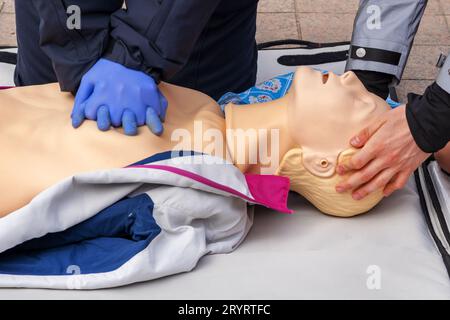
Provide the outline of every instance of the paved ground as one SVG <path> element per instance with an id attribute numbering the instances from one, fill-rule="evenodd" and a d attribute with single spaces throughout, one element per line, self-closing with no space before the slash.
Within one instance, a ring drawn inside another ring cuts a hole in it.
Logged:
<path id="1" fill-rule="evenodd" d="M 258 42 L 287 38 L 302 39 L 319 42 L 325 42 L 349 40 L 351 36 L 353 22 L 359 0 L 260 0 L 258 18 L 258 29 L 257 38 Z M 434 66 L 440 52 L 448 52 L 450 48 L 450 0 L 430 0 L 423 19 L 401 84 L 398 90 L 401 98 L 405 97 L 406 93 L 411 91 L 421 93 L 435 78 L 437 70 Z M 15 25 L 13 0 L 0 0 L 0 45 L 15 45 Z"/>

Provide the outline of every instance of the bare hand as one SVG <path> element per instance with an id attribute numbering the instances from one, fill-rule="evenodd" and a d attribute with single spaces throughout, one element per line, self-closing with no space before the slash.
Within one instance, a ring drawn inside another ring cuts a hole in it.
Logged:
<path id="1" fill-rule="evenodd" d="M 350 142 L 353 147 L 362 149 L 357 152 L 349 161 L 338 166 L 337 173 L 340 175 L 353 171 L 347 179 L 339 183 L 336 187 L 337 192 L 345 192 L 349 190 L 353 190 L 352 197 L 356 200 L 360 200 L 376 190 L 383 189 L 383 195 L 388 196 L 396 190 L 403 188 L 411 175 L 429 155 L 421 150 L 417 145 L 414 140 L 409 129 L 405 113 L 405 104 L 380 116 L 370 125 L 364 129 L 356 136 L 352 138 Z"/>

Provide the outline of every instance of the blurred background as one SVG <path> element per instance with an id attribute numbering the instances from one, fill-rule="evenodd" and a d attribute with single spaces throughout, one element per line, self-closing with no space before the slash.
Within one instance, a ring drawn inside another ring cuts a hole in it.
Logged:
<path id="1" fill-rule="evenodd" d="M 300 39 L 317 42 L 330 42 L 350 40 L 352 31 L 353 22 L 358 6 L 359 0 L 260 0 L 258 12 L 257 31 L 257 41 L 262 42 L 289 38 Z M 429 0 L 428 5 L 413 47 L 402 82 L 398 88 L 399 96 L 404 102 L 407 92 L 422 93 L 427 86 L 434 80 L 437 74 L 436 62 L 440 53 L 447 53 L 450 48 L 450 0 Z M 14 7 L 14 0 L 0 0 L 0 46 L 16 46 Z"/>

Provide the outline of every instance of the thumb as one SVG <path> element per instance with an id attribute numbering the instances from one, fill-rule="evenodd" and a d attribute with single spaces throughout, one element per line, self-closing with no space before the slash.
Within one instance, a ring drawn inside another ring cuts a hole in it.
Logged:
<path id="1" fill-rule="evenodd" d="M 361 148 L 364 147 L 367 142 L 376 132 L 382 125 L 384 123 L 384 119 L 378 119 L 368 126 L 363 129 L 356 135 L 351 138 L 350 143 L 353 147 L 357 148 Z"/>

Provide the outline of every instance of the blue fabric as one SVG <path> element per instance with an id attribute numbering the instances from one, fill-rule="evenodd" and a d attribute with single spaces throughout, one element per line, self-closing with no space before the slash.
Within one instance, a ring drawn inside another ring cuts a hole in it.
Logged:
<path id="1" fill-rule="evenodd" d="M 62 232 L 48 234 L 42 237 L 28 241 L 5 252 L 0 254 L 0 273 L 18 275 L 63 275 L 72 274 L 74 269 L 81 274 L 98 273 L 112 271 L 118 268 L 138 253 L 147 247 L 152 240 L 162 231 L 152 216 L 154 203 L 148 195 L 143 194 L 132 198 L 126 198 L 107 208 L 91 218 Z"/>
<path id="2" fill-rule="evenodd" d="M 294 72 L 282 75 L 281 75 L 257 85 L 241 93 L 234 93 L 230 92 L 221 97 L 218 101 L 218 103 L 223 112 L 225 107 L 228 103 L 232 103 L 238 105 L 254 104 L 272 101 L 283 97 L 288 92 L 293 80 Z M 400 103 L 394 101 L 388 96 L 387 102 L 392 108 L 399 107 Z M 318 70 L 325 74 L 328 71 Z"/>
<path id="3" fill-rule="evenodd" d="M 275 100 L 280 98 L 284 96 L 287 92 L 292 84 L 294 73 L 289 73 L 274 78 L 259 84 L 241 93 L 233 93 L 231 92 L 227 93 L 219 99 L 218 103 L 223 111 L 225 107 L 228 103 L 232 103 L 238 105 L 252 104 L 266 102 Z"/>

